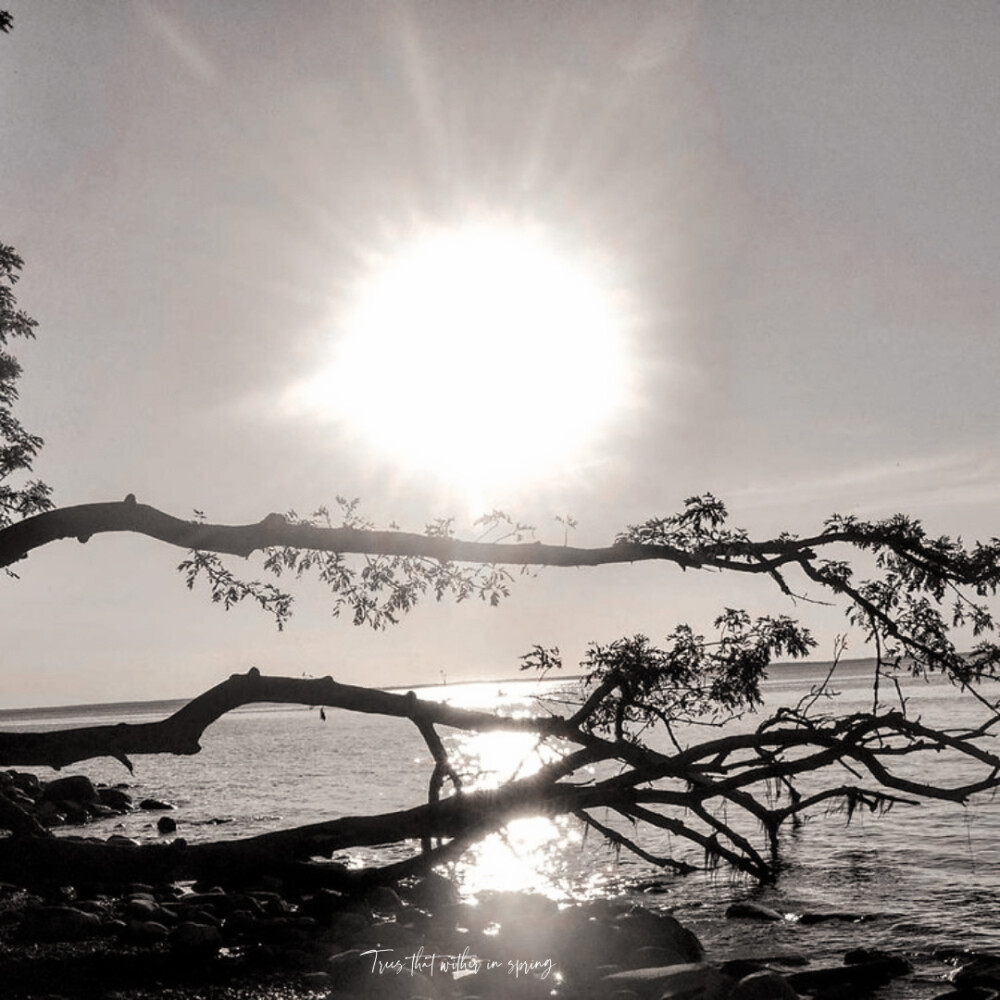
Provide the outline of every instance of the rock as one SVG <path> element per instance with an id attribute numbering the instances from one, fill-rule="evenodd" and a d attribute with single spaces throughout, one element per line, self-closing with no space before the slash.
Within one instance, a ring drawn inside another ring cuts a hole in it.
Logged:
<path id="1" fill-rule="evenodd" d="M 175 808 L 173 805 L 154 798 L 146 798 L 141 801 L 139 805 L 140 809 L 149 811 L 160 810 L 172 810 Z"/>
<path id="2" fill-rule="evenodd" d="M 386 886 L 379 886 L 366 896 L 366 901 L 372 910 L 381 913 L 394 914 L 400 912 L 404 907 L 403 901 L 394 890 Z"/>
<path id="3" fill-rule="evenodd" d="M 890 957 L 838 967 L 832 967 L 791 973 L 787 978 L 795 990 L 800 993 L 826 992 L 842 985 L 849 985 L 866 989 L 874 989 L 885 984 L 909 971 L 909 966 L 904 960 L 894 957 Z"/>
<path id="4" fill-rule="evenodd" d="M 191 893 L 180 896 L 176 901 L 178 905 L 183 908 L 195 907 L 206 908 L 222 917 L 236 909 L 244 909 L 260 914 L 264 914 L 264 909 L 258 901 L 245 894 L 227 894 L 221 891 L 202 893 Z"/>
<path id="5" fill-rule="evenodd" d="M 132 797 L 122 790 L 118 788 L 108 787 L 99 787 L 97 790 L 98 799 L 100 803 L 120 813 L 128 812 L 131 808 L 132 804 Z"/>
<path id="6" fill-rule="evenodd" d="M 37 798 L 41 791 L 41 783 L 39 778 L 35 774 L 24 772 L 8 771 L 14 786 L 29 795 L 33 799 Z"/>
<path id="7" fill-rule="evenodd" d="M 176 832 L 177 828 L 177 823 L 172 817 L 162 816 L 157 820 L 157 829 L 160 834 L 166 834 Z"/>
<path id="8" fill-rule="evenodd" d="M 170 933 L 169 929 L 163 924 L 157 921 L 147 920 L 133 920 L 127 922 L 124 931 L 121 936 L 122 940 L 127 943 L 144 946 L 151 946 L 166 940 Z"/>
<path id="9" fill-rule="evenodd" d="M 224 936 L 228 939 L 235 939 L 254 936 L 259 923 L 259 919 L 247 910 L 237 910 L 227 916 L 223 925 Z"/>
<path id="10" fill-rule="evenodd" d="M 985 987 L 974 987 L 976 986 L 951 991 L 937 996 L 932 1000 L 996 1000 L 1000 994 L 995 990 Z"/>
<path id="11" fill-rule="evenodd" d="M 65 825 L 67 818 L 65 812 L 61 810 L 55 802 L 50 801 L 40 803 L 34 814 L 36 819 L 43 825 L 47 827 L 52 827 Z"/>
<path id="12" fill-rule="evenodd" d="M 368 929 L 370 923 L 362 915 L 355 912 L 343 912 L 333 919 L 330 926 L 330 932 L 336 939 L 348 940 L 363 936 Z"/>
<path id="13" fill-rule="evenodd" d="M 312 916 L 321 921 L 330 921 L 344 909 L 344 897 L 339 893 L 333 890 L 321 888 L 303 900 L 300 905 L 300 910 Z"/>
<path id="14" fill-rule="evenodd" d="M 106 805 L 100 802 L 87 803 L 86 808 L 87 813 L 93 818 L 98 819 L 105 819 L 114 817 L 120 815 L 120 811 Z"/>
<path id="15" fill-rule="evenodd" d="M 854 965 L 871 962 L 896 963 L 900 970 L 899 975 L 904 975 L 913 970 L 910 964 L 900 956 L 878 949 L 857 948 L 845 953 L 844 960 L 845 965 Z"/>
<path id="16" fill-rule="evenodd" d="M 363 954 L 368 948 L 356 948 L 334 954 L 329 958 L 327 968 L 330 976 L 340 990 L 350 994 L 359 993 L 370 987 L 375 975 L 373 969 L 374 954 Z"/>
<path id="17" fill-rule="evenodd" d="M 36 803 L 35 799 L 14 785 L 10 785 L 2 790 L 3 794 L 6 798 L 30 812 L 34 810 Z"/>
<path id="18" fill-rule="evenodd" d="M 89 778 L 81 775 L 77 775 L 55 779 L 45 784 L 42 789 L 40 797 L 41 801 L 48 801 L 82 803 L 94 802 L 98 801 L 98 792 Z"/>
<path id="19" fill-rule="evenodd" d="M 955 986 L 963 988 L 983 986 L 993 989 L 1000 987 L 1000 960 L 992 956 L 988 957 L 983 956 L 958 969 L 951 978 Z"/>
<path id="20" fill-rule="evenodd" d="M 679 952 L 669 948 L 653 946 L 645 946 L 636 950 L 628 963 L 628 967 L 635 968 L 662 967 L 671 965 L 688 963 L 690 959 L 681 956 Z"/>
<path id="21" fill-rule="evenodd" d="M 762 970 L 750 974 L 739 981 L 730 996 L 729 1000 L 797 1000 L 798 994 L 785 977 L 770 970 Z"/>
<path id="22" fill-rule="evenodd" d="M 650 961 L 648 965 L 664 965 L 701 962 L 704 957 L 704 951 L 696 936 L 671 915 L 635 908 L 617 917 L 614 924 L 631 944 L 633 951 L 646 947 L 653 947 L 669 953 L 664 960 L 657 962 Z"/>
<path id="23" fill-rule="evenodd" d="M 45 806 L 51 804 L 55 806 L 65 817 L 66 824 L 79 825 L 87 823 L 90 819 L 90 814 L 86 806 L 74 801 L 60 801 L 51 803 L 46 802 L 41 805 Z"/>
<path id="24" fill-rule="evenodd" d="M 178 926 L 170 936 L 170 946 L 173 951 L 186 957 L 199 958 L 207 958 L 215 955 L 223 945 L 223 940 L 221 932 L 216 926 L 186 921 Z"/>
<path id="25" fill-rule="evenodd" d="M 805 912 L 798 919 L 798 923 L 802 925 L 811 925 L 833 921 L 852 922 L 860 922 L 867 919 L 871 919 L 870 916 L 849 912 L 829 912 L 825 913 L 811 912 Z"/>
<path id="26" fill-rule="evenodd" d="M 26 940 L 39 942 L 70 941 L 78 941 L 100 935 L 101 921 L 97 914 L 87 913 L 69 906 L 49 906 L 25 910 L 19 931 L 21 937 Z"/>
<path id="27" fill-rule="evenodd" d="M 348 941 L 351 947 L 356 947 L 362 950 L 379 948 L 388 949 L 409 949 L 413 951 L 424 945 L 425 941 L 424 937 L 409 928 L 394 922 L 388 922 L 371 925 Z"/>
<path id="28" fill-rule="evenodd" d="M 172 922 L 172 915 L 153 899 L 140 896 L 134 896 L 124 901 L 120 909 L 123 916 L 129 921 L 156 921 L 161 923 Z"/>
<path id="29" fill-rule="evenodd" d="M 726 960 L 719 965 L 720 971 L 736 981 L 740 980 L 754 973 L 765 970 L 767 964 L 764 960 L 738 958 Z"/>
<path id="30" fill-rule="evenodd" d="M 431 871 L 403 892 L 410 903 L 421 908 L 436 912 L 444 905 L 458 903 L 461 897 L 459 891 L 450 880 Z"/>
<path id="31" fill-rule="evenodd" d="M 773 909 L 751 901 L 735 902 L 727 908 L 725 915 L 727 919 L 750 919 L 775 922 L 785 919 L 781 913 Z"/>
<path id="32" fill-rule="evenodd" d="M 248 890 L 246 896 L 257 901 L 264 913 L 270 916 L 282 916 L 291 912 L 291 908 L 285 899 L 278 892 L 259 890 Z"/>
<path id="33" fill-rule="evenodd" d="M 214 926 L 222 926 L 223 920 L 206 907 L 185 907 L 183 916 L 185 922 L 190 922 Z"/>
<path id="34" fill-rule="evenodd" d="M 602 993 L 610 993 L 619 988 L 632 990 L 646 1000 L 727 1000 L 734 982 L 712 965 L 699 962 L 656 968 L 637 969 L 615 973 L 601 980 Z"/>

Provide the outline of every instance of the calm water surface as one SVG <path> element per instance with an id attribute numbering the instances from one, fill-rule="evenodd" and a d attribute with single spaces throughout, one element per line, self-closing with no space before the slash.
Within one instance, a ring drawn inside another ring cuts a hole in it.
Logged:
<path id="1" fill-rule="evenodd" d="M 842 814 L 817 812 L 798 830 L 785 833 L 784 868 L 777 885 L 761 889 L 724 871 L 663 879 L 653 894 L 640 888 L 660 873 L 628 854 L 617 855 L 573 821 L 523 820 L 512 824 L 504 837 L 490 837 L 455 872 L 469 896 L 490 889 L 539 891 L 563 900 L 625 895 L 677 913 L 702 939 L 712 957 L 792 950 L 819 960 L 838 961 L 846 949 L 862 946 L 908 951 L 915 960 L 916 974 L 880 994 L 883 998 L 922 1000 L 940 994 L 949 967 L 931 956 L 941 948 L 1000 951 L 1000 811 L 992 796 L 963 807 L 939 803 L 896 808 L 886 817 L 857 814 L 849 825 Z M 410 722 L 328 709 L 325 723 L 314 708 L 260 706 L 229 713 L 206 731 L 197 757 L 136 757 L 134 777 L 116 762 L 90 761 L 66 773 L 86 773 L 98 782 L 127 782 L 134 797 L 161 797 L 175 804 L 178 833 L 191 841 L 243 836 L 336 817 L 404 809 L 423 802 L 432 763 L 425 745 Z M 510 734 L 446 735 L 450 751 L 477 783 L 488 785 L 537 763 L 533 739 Z M 163 718 L 181 702 L 0 712 L 0 730 L 44 729 Z M 498 707 L 503 713 L 533 710 L 536 696 L 557 691 L 559 683 L 459 684 L 420 693 L 471 707 Z M 730 902 L 750 897 L 792 916 L 808 910 L 835 910 L 878 915 L 869 923 L 751 924 L 723 919 Z M 946 683 L 913 684 L 909 710 L 936 724 L 959 725 L 970 718 L 967 702 Z M 794 703 L 826 672 L 818 666 L 776 668 L 766 686 L 767 708 Z M 838 674 L 838 711 L 864 710 L 871 705 L 870 672 L 864 664 L 843 664 Z M 144 840 L 158 839 L 154 815 L 136 813 L 91 825 L 86 832 L 100 836 L 122 833 Z M 653 854 L 685 850 L 658 831 L 627 831 Z M 937 759 L 931 765 L 952 782 L 960 777 L 949 762 Z M 369 851 L 340 858 L 357 865 L 372 857 Z M 400 849 L 380 855 L 383 861 L 409 853 Z"/>

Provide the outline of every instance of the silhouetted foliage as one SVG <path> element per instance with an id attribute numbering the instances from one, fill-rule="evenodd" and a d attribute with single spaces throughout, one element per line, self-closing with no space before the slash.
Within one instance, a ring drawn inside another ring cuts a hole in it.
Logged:
<path id="1" fill-rule="evenodd" d="M 18 307 L 13 291 L 24 262 L 11 247 L 0 244 L 0 530 L 16 520 L 48 509 L 52 506 L 49 487 L 37 480 L 23 480 L 23 474 L 31 471 L 33 462 L 43 443 L 39 436 L 27 432 L 11 409 L 18 398 L 17 384 L 22 372 L 21 365 L 8 348 L 15 338 L 33 339 L 36 322 Z"/>

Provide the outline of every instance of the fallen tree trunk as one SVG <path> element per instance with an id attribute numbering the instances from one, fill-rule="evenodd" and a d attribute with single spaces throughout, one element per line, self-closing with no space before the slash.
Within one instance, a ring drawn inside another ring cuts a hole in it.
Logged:
<path id="1" fill-rule="evenodd" d="M 164 720 L 148 723 L 107 725 L 49 732 L 0 733 L 0 766 L 47 766 L 59 769 L 74 763 L 103 756 L 115 758 L 132 771 L 131 755 L 163 754 L 192 755 L 201 751 L 200 738 L 209 725 L 234 708 L 256 703 L 276 703 L 325 706 L 356 712 L 411 719 L 418 724 L 444 725 L 474 731 L 524 731 L 571 738 L 575 728 L 561 718 L 513 719 L 486 712 L 457 708 L 446 704 L 418 699 L 412 692 L 405 695 L 339 683 L 328 677 L 311 679 L 263 676 L 254 667 L 246 674 L 236 674 L 201 695 Z"/>
<path id="2" fill-rule="evenodd" d="M 370 816 L 347 817 L 236 840 L 189 844 L 180 838 L 168 844 L 137 844 L 89 839 L 18 836 L 0 840 L 0 880 L 35 886 L 87 883 L 151 883 L 188 880 L 211 880 L 220 884 L 253 882 L 265 875 L 345 889 L 379 879 L 378 868 L 366 873 L 346 871 L 343 865 L 313 862 L 345 849 L 424 841 L 431 838 L 448 840 L 439 853 L 415 856 L 409 863 L 388 866 L 386 879 L 398 878 L 402 870 L 428 867 L 440 862 L 441 852 L 467 846 L 521 816 L 556 816 L 601 806 L 627 804 L 630 794 L 617 788 L 563 785 L 542 774 L 509 783 L 498 790 L 482 790 L 405 810 Z"/>
<path id="3" fill-rule="evenodd" d="M 411 719 L 425 738 L 434 763 L 426 804 L 382 815 L 345 817 L 234 841 L 146 846 L 51 836 L 23 806 L 0 790 L 0 824 L 14 835 L 0 841 L 0 880 L 53 885 L 86 881 L 151 882 L 175 880 L 238 881 L 264 874 L 344 888 L 381 877 L 379 867 L 359 874 L 322 861 L 341 851 L 413 842 L 415 855 L 402 865 L 416 870 L 448 851 L 452 856 L 519 816 L 574 816 L 614 844 L 678 873 L 696 868 L 685 857 L 659 857 L 594 813 L 611 811 L 629 823 L 664 832 L 699 851 L 707 866 L 723 862 L 760 880 L 773 874 L 781 825 L 812 807 L 842 802 L 849 815 L 859 806 L 875 812 L 928 797 L 958 803 L 1000 786 L 1000 758 L 980 745 L 999 721 L 994 715 L 976 729 L 960 732 L 934 730 L 896 710 L 828 718 L 783 709 L 753 731 L 725 734 L 667 752 L 622 735 L 619 682 L 611 674 L 566 718 L 547 714 L 514 719 L 403 695 L 338 684 L 334 680 L 263 677 L 255 669 L 222 682 L 162 722 L 0 736 L 1 762 L 56 765 L 100 755 L 112 755 L 130 767 L 128 753 L 196 753 L 203 730 L 228 710 L 255 702 L 303 703 Z M 442 725 L 471 732 L 498 730 L 536 734 L 549 745 L 553 758 L 529 776 L 508 780 L 495 789 L 467 791 L 435 727 Z M 897 773 L 895 762 L 910 755 L 945 753 L 962 758 L 966 781 L 949 785 Z M 831 774 L 829 785 L 800 793 L 796 784 L 803 776 Z M 789 792 L 781 803 L 771 795 L 776 783 Z M 843 784 L 845 768 L 859 781 Z M 447 779 L 453 794 L 440 795 Z"/>

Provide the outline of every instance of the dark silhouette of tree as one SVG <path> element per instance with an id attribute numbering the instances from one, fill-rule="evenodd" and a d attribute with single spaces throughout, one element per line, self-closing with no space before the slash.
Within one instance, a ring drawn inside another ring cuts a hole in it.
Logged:
<path id="1" fill-rule="evenodd" d="M 642 635 L 588 647 L 579 697 L 562 712 L 514 719 L 319 679 L 235 675 L 161 723 L 0 736 L 0 764 L 60 766 L 107 754 L 131 768 L 131 754 L 197 752 L 204 729 L 226 711 L 250 702 L 290 702 L 407 718 L 417 726 L 434 759 L 427 803 L 399 813 L 341 819 L 241 841 L 163 849 L 99 844 L 65 846 L 7 802 L 0 822 L 16 834 L 0 844 L 0 878 L 66 878 L 84 861 L 90 871 L 130 872 L 132 878 L 231 877 L 249 870 L 344 887 L 438 864 L 521 814 L 573 815 L 614 843 L 674 872 L 693 871 L 690 852 L 657 858 L 595 814 L 608 808 L 628 821 L 668 831 L 678 842 L 696 845 L 702 865 L 726 864 L 762 880 L 774 875 L 782 827 L 809 809 L 839 804 L 850 816 L 860 807 L 876 812 L 929 797 L 959 803 L 1000 784 L 1000 759 L 987 748 L 998 715 L 980 685 L 997 677 L 998 650 L 988 601 L 1000 579 L 997 540 L 967 548 L 955 539 L 929 537 L 918 523 L 900 516 L 877 522 L 834 516 L 817 535 L 756 540 L 729 525 L 724 504 L 709 494 L 689 499 L 681 512 L 626 528 L 608 547 L 580 548 L 524 540 L 525 529 L 494 513 L 488 526 L 512 529 L 514 541 L 463 541 L 438 521 L 421 534 L 376 529 L 361 520 L 356 503 L 341 502 L 343 523 L 334 525 L 328 511 L 309 519 L 271 514 L 253 525 L 231 526 L 174 518 L 129 497 L 125 501 L 49 510 L 0 529 L 0 564 L 10 564 L 42 545 L 108 531 L 135 531 L 190 550 L 180 566 L 190 587 L 205 577 L 212 599 L 226 607 L 253 598 L 285 625 L 292 599 L 273 582 L 241 579 L 226 567 L 223 556 L 261 554 L 263 570 L 277 577 L 315 575 L 332 590 L 335 612 L 348 610 L 356 623 L 382 628 L 428 597 L 498 601 L 510 593 L 511 566 L 588 566 L 655 560 L 689 571 L 766 574 L 786 597 L 839 600 L 875 649 L 872 708 L 861 714 L 836 715 L 818 688 L 796 706 L 764 717 L 754 730 L 734 734 L 718 727 L 761 706 L 761 683 L 775 658 L 807 656 L 816 646 L 809 630 L 785 614 L 757 617 L 726 607 L 708 637 L 680 624 L 658 646 Z M 552 763 L 488 792 L 466 790 L 437 730 L 532 732 L 550 747 Z M 963 730 L 937 730 L 908 715 L 902 688 L 910 677 L 944 674 L 984 708 L 982 722 Z M 316 860 L 353 846 L 414 841 L 412 861 L 351 874 Z M 974 778 L 950 784 L 930 768 L 916 781 L 898 766 L 912 756 L 960 758 L 979 772 Z M 558 650 L 536 646 L 522 658 L 522 669 L 548 671 L 561 667 Z M 646 745 L 654 727 L 668 733 L 671 752 Z M 858 579 L 846 554 L 873 566 L 871 579 Z M 955 643 L 967 635 L 975 643 L 962 653 Z"/>
<path id="2" fill-rule="evenodd" d="M 850 815 L 860 807 L 877 812 L 928 797 L 959 803 L 1000 785 L 1000 759 L 988 747 L 999 716 L 982 683 L 997 679 L 1000 654 L 990 602 L 1000 582 L 1000 541 L 973 544 L 927 534 L 919 522 L 900 515 L 875 522 L 833 515 L 815 534 L 758 539 L 730 525 L 725 504 L 710 494 L 689 498 L 681 511 L 625 528 L 604 547 L 586 548 L 536 542 L 529 528 L 496 511 L 479 521 L 480 539 L 460 540 L 448 520 L 433 521 L 420 533 L 377 528 L 361 515 L 357 502 L 338 498 L 339 517 L 324 508 L 309 518 L 274 513 L 248 525 L 211 524 L 200 514 L 181 520 L 135 499 L 53 509 L 47 485 L 25 478 L 42 443 L 12 415 L 21 368 L 7 348 L 12 339 L 34 336 L 35 322 L 18 308 L 12 290 L 23 263 L 13 249 L 0 245 L 0 566 L 8 570 L 42 546 L 112 531 L 146 535 L 187 551 L 179 567 L 189 588 L 207 584 L 210 599 L 228 609 L 246 599 L 257 603 L 284 628 L 294 607 L 284 582 L 312 577 L 331 591 L 333 613 L 378 629 L 395 623 L 424 599 L 481 600 L 495 605 L 509 596 L 516 567 L 591 567 L 651 560 L 687 572 L 767 576 L 781 600 L 838 602 L 874 650 L 871 710 L 849 715 L 832 712 L 826 684 L 739 734 L 721 727 L 761 706 L 761 683 L 776 657 L 804 658 L 816 647 L 808 628 L 785 614 L 756 617 L 723 607 L 709 636 L 678 624 L 660 646 L 640 634 L 587 649 L 578 695 L 560 708 L 517 719 L 319 679 L 263 677 L 256 669 L 232 676 L 160 723 L 87 728 L 50 733 L 0 733 L 0 766 L 63 766 L 103 755 L 128 766 L 137 753 L 197 754 L 205 727 L 233 708 L 256 702 L 285 702 L 406 718 L 417 727 L 434 760 L 425 803 L 398 813 L 341 819 L 226 843 L 143 847 L 56 839 L 6 787 L 0 787 L 0 826 L 12 834 L 0 840 L 0 879 L 25 883 L 69 884 L 83 871 L 89 879 L 150 882 L 166 878 L 239 879 L 268 872 L 296 880 L 345 888 L 418 870 L 456 856 L 477 840 L 522 814 L 572 815 L 616 845 L 677 873 L 694 869 L 690 852 L 654 858 L 634 839 L 598 817 L 597 809 L 671 833 L 675 842 L 694 846 L 702 865 L 725 863 L 762 880 L 775 872 L 782 827 L 809 809 L 839 803 Z M 549 747 L 548 763 L 489 792 L 467 790 L 438 730 L 531 732 Z M 932 674 L 943 675 L 982 707 L 981 722 L 961 730 L 935 730 L 907 714 L 905 683 Z M 411 860 L 353 873 L 320 860 L 346 847 L 413 841 Z M 971 777 L 956 783 L 928 765 L 917 781 L 898 765 L 912 757 L 961 759 Z M 559 650 L 536 646 L 522 657 L 521 669 L 545 672 L 562 667 Z M 226 556 L 255 557 L 264 579 L 246 579 L 228 566 Z M 666 733 L 669 751 L 647 745 L 653 728 Z"/>

